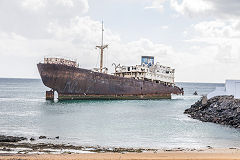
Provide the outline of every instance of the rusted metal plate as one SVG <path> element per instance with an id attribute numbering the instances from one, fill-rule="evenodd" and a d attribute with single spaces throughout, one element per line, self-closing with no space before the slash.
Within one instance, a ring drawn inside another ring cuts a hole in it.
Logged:
<path id="1" fill-rule="evenodd" d="M 153 82 L 146 81 L 127 78 L 121 77 L 116 76 L 102 73 L 94 72 L 93 71 L 80 68 L 71 67 L 63 65 L 53 64 L 45 64 L 39 63 L 37 66 L 44 85 L 58 92 L 59 95 L 68 95 L 68 97 L 77 97 L 74 95 L 84 95 L 82 96 L 90 95 L 94 96 L 99 95 L 104 96 L 108 95 L 110 97 L 113 95 L 121 96 L 125 96 L 134 95 L 138 97 L 149 95 L 165 95 L 178 94 L 182 94 L 183 92 L 179 87 L 175 86 L 169 86 Z"/>
<path id="2" fill-rule="evenodd" d="M 54 100 L 54 91 L 46 91 L 46 100 Z"/>
<path id="3" fill-rule="evenodd" d="M 69 94 L 59 94 L 58 99 L 61 100 L 101 100 L 99 99 L 104 100 L 139 100 L 162 99 L 169 99 L 171 98 L 171 94 L 160 94 L 142 95 L 87 95 Z"/>

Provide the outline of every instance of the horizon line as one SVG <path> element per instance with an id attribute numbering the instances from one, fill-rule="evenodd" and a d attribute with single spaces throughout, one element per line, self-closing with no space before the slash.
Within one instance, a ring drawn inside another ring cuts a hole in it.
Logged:
<path id="1" fill-rule="evenodd" d="M 36 78 L 30 77 L 31 78 L 27 77 L 29 78 L 24 77 L 26 78 L 22 77 L 0 77 L 0 79 L 26 79 L 37 80 L 41 80 L 41 78 Z M 219 84 L 223 84 L 226 82 L 199 82 L 185 81 L 178 81 L 174 83 L 206 83 Z"/>

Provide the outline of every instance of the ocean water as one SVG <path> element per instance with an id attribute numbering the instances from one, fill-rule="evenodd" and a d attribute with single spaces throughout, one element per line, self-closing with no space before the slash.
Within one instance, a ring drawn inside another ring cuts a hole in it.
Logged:
<path id="1" fill-rule="evenodd" d="M 240 130 L 229 127 L 216 124 L 203 122 L 189 118 L 187 115 L 183 114 L 184 110 L 188 108 L 198 100 L 201 96 L 193 96 L 194 91 L 198 91 L 199 95 L 206 94 L 214 90 L 216 86 L 223 86 L 223 84 L 191 83 L 178 83 L 177 85 L 184 88 L 185 92 L 185 96 L 174 96 L 172 100 L 150 100 L 98 101 L 70 101 L 58 102 L 57 100 L 53 102 L 45 100 L 45 91 L 48 89 L 42 84 L 41 80 L 23 79 L 0 79 L 0 134 L 31 137 L 36 137 L 43 135 L 50 137 L 60 136 L 60 140 L 53 140 L 57 143 L 68 143 L 80 145 L 93 146 L 98 145 L 108 147 L 133 147 L 156 148 L 160 149 L 180 147 L 187 148 L 204 148 L 207 146 L 222 148 L 229 147 L 240 147 Z"/>

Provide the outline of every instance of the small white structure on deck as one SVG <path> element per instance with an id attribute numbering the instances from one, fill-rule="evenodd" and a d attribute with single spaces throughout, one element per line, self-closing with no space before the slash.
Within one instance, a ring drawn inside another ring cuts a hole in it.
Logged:
<path id="1" fill-rule="evenodd" d="M 235 97 L 233 98 L 239 99 L 240 97 L 240 80 L 226 80 L 225 85 L 225 87 L 216 87 L 216 90 L 212 92 L 210 92 L 207 96 L 208 100 L 209 99 L 215 96 L 226 95 L 232 95 Z"/>

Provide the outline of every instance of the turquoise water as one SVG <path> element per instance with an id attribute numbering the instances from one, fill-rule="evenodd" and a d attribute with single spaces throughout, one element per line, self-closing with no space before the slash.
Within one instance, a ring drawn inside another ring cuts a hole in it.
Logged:
<path id="1" fill-rule="evenodd" d="M 185 96 L 178 96 L 171 100 L 143 100 L 139 101 L 135 100 L 127 101 L 79 101 L 51 102 L 45 100 L 45 91 L 48 89 L 42 84 L 41 80 L 19 79 L 0 79 L 0 134 L 32 137 L 36 137 L 43 135 L 50 137 L 60 136 L 59 143 L 69 143 L 81 145 L 90 145 L 95 146 L 97 145 L 109 147 L 113 146 L 120 147 L 169 148 L 181 147 L 188 148 L 203 148 L 209 145 L 215 147 L 240 147 L 240 130 L 215 124 L 203 122 L 189 118 L 187 115 L 183 114 L 184 110 L 201 97 L 192 95 L 195 90 L 200 94 L 205 94 L 213 90 L 217 86 L 223 86 L 223 84 L 178 83 L 178 85 L 184 88 L 185 92 Z"/>

